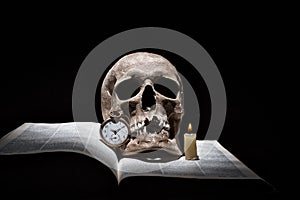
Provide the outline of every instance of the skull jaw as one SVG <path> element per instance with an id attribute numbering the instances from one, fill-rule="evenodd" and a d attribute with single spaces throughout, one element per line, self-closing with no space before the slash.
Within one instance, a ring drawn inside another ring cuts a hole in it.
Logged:
<path id="1" fill-rule="evenodd" d="M 127 156 L 135 155 L 137 154 L 146 152 L 153 151 L 161 150 L 173 155 L 179 157 L 183 154 L 182 153 L 177 144 L 175 139 L 171 139 L 165 138 L 155 135 L 149 135 L 145 137 L 140 136 L 134 139 L 129 142 L 125 148 L 122 155 Z"/>

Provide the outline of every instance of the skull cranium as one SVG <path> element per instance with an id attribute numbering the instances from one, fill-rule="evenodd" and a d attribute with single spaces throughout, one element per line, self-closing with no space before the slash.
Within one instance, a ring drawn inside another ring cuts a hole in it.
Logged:
<path id="1" fill-rule="evenodd" d="M 179 133 L 180 124 L 183 114 L 183 86 L 180 77 L 177 72 L 175 67 L 165 58 L 157 54 L 142 52 L 128 54 L 122 58 L 110 69 L 105 78 L 101 90 L 101 106 L 103 119 L 105 120 L 111 117 L 121 117 L 127 120 L 130 125 L 130 140 L 126 145 L 124 149 L 124 155 L 134 154 L 140 152 L 162 149 L 174 155 L 180 155 L 182 154 L 176 142 L 175 136 Z"/>

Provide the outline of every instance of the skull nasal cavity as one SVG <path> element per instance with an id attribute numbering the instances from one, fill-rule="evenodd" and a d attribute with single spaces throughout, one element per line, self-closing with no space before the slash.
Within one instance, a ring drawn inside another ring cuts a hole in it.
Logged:
<path id="1" fill-rule="evenodd" d="M 146 110 L 156 104 L 155 98 L 155 94 L 151 86 L 149 85 L 147 85 L 144 90 L 143 92 L 142 99 L 142 109 L 145 110 Z"/>

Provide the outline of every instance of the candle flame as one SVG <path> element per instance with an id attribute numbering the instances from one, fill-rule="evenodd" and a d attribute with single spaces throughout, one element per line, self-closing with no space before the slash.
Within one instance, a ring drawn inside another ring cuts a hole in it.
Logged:
<path id="1" fill-rule="evenodd" d="M 192 131 L 192 127 L 191 123 L 189 123 L 188 128 L 188 132 L 191 132 Z"/>

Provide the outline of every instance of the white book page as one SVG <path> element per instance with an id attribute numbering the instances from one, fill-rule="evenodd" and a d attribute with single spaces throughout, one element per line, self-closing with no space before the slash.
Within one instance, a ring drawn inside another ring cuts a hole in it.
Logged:
<path id="1" fill-rule="evenodd" d="M 4 136 L 0 141 L 0 155 L 27 154 L 49 152 L 56 152 L 60 151 L 67 152 L 74 152 L 86 155 L 96 159 L 112 169 L 113 173 L 117 176 L 117 165 L 118 159 L 114 152 L 100 141 L 99 140 L 99 132 L 100 124 L 91 122 L 72 122 L 68 123 L 26 123 Z"/>
<path id="2" fill-rule="evenodd" d="M 163 163 L 164 162 L 146 162 L 141 160 L 130 158 L 124 158 L 120 160 L 119 169 L 119 175 L 118 177 L 119 181 L 127 177 L 132 176 L 155 176 L 176 177 L 187 178 L 210 179 L 243 179 L 245 178 L 250 179 L 254 178 L 255 179 L 260 178 L 236 158 L 216 141 L 207 141 L 197 141 L 197 153 L 199 157 L 199 160 L 185 160 L 185 157 L 182 157 L 176 160 Z"/>

